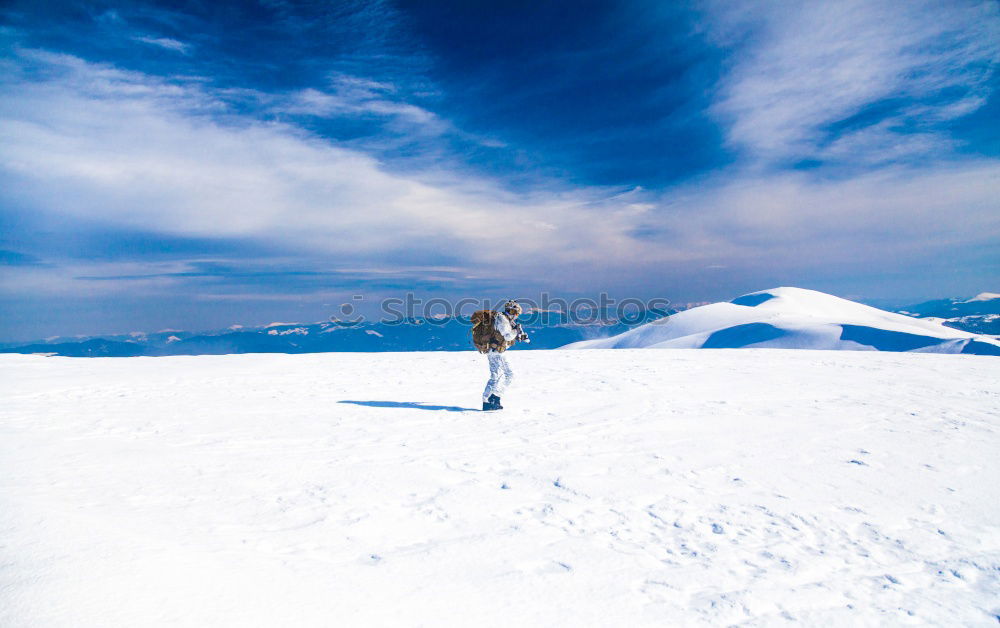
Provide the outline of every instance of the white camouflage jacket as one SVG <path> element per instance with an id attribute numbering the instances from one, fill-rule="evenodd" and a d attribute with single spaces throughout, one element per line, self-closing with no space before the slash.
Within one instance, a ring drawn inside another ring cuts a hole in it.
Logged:
<path id="1" fill-rule="evenodd" d="M 494 318 L 494 329 L 503 337 L 505 341 L 510 342 L 516 339 L 518 335 L 506 313 L 500 312 Z"/>

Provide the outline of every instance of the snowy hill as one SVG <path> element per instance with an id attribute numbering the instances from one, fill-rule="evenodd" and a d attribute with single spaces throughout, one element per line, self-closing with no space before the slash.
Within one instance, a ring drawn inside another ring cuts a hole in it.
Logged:
<path id="1" fill-rule="evenodd" d="M 717 303 L 694 308 L 605 339 L 582 341 L 566 346 L 573 349 L 624 348 L 771 348 L 899 351 L 1000 355 L 1000 343 L 994 338 L 954 329 L 931 320 L 923 320 L 885 311 L 812 290 L 782 287 L 745 295 L 726 303 Z"/>
<path id="2" fill-rule="evenodd" d="M 12 627 L 429 625 L 523 626 L 916 625 L 995 625 L 1000 611 L 1000 360 L 971 356 L 747 349 L 736 351 L 512 351 L 518 378 L 500 413 L 473 412 L 487 371 L 483 357 L 470 352 L 215 356 L 84 360 L 0 355 L 0 531 L 0 626 Z"/>
<path id="3" fill-rule="evenodd" d="M 995 301 L 1000 300 L 1000 293 L 983 292 L 972 298 L 963 302 L 970 303 L 991 301 Z"/>

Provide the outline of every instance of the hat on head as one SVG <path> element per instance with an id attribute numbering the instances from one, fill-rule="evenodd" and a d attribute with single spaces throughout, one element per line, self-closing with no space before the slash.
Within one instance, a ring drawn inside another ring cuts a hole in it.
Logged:
<path id="1" fill-rule="evenodd" d="M 521 306 L 517 302 L 513 300 L 508 300 L 504 305 L 503 309 L 505 313 L 512 314 L 515 316 L 519 316 L 523 310 Z"/>

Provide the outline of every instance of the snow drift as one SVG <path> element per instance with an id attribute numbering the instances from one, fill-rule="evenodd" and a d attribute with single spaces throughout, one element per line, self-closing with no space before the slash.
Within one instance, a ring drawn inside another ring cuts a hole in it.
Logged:
<path id="1" fill-rule="evenodd" d="M 791 287 L 782 287 L 744 295 L 728 302 L 697 307 L 608 338 L 577 342 L 566 346 L 571 349 L 627 348 L 765 348 L 893 351 L 1000 355 L 1000 343 L 993 337 L 975 334 L 944 326 L 938 322 L 918 319 L 885 311 L 816 291 Z"/>

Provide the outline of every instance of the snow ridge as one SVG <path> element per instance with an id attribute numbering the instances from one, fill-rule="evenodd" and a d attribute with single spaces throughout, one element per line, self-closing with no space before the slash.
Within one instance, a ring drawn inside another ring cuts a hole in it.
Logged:
<path id="1" fill-rule="evenodd" d="M 900 351 L 1000 355 L 1000 343 L 994 337 L 974 334 L 945 326 L 936 321 L 918 319 L 882 310 L 813 290 L 791 287 L 780 287 L 743 295 L 729 302 L 711 304 L 687 310 L 609 338 L 579 342 L 568 345 L 569 349 L 623 348 L 763 348 Z"/>

